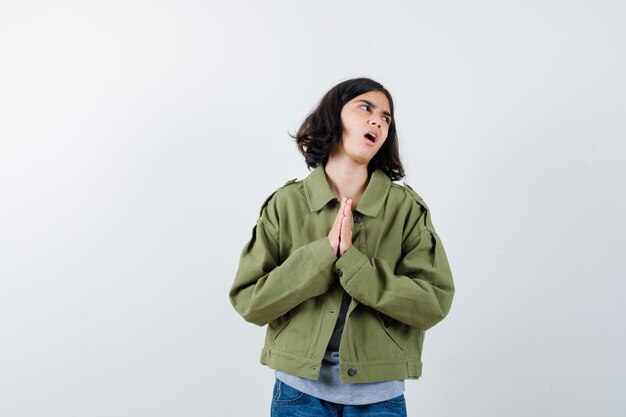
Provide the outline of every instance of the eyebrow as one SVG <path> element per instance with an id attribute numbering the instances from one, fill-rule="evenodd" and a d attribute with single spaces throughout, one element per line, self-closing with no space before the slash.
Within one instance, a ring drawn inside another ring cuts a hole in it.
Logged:
<path id="1" fill-rule="evenodd" d="M 362 99 L 357 101 L 357 102 L 361 102 L 365 103 L 371 107 L 373 108 L 377 108 L 377 106 L 371 102 L 367 100 Z M 393 118 L 392 117 L 391 113 L 387 111 L 383 111 L 382 113 L 387 116 L 391 118 Z"/>

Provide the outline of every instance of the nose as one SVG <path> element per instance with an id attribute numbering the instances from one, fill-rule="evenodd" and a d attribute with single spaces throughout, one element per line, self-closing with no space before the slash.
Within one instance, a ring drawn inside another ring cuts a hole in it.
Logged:
<path id="1" fill-rule="evenodd" d="M 377 118 L 372 118 L 374 119 L 370 120 L 370 124 L 378 126 L 380 129 L 381 125 L 380 118 L 376 119 Z"/>

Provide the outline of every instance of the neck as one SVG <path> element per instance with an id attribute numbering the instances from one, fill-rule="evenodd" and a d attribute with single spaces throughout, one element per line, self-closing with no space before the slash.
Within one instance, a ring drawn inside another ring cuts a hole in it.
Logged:
<path id="1" fill-rule="evenodd" d="M 349 158 L 343 157 L 336 155 L 330 155 L 325 167 L 325 173 L 331 190 L 337 197 L 341 198 L 345 197 L 353 200 L 352 207 L 356 207 L 367 186 L 369 179 L 367 165 L 359 164 Z"/>

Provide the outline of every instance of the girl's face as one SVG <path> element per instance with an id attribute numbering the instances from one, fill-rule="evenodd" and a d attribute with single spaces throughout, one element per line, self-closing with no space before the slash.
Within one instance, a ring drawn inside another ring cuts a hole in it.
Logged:
<path id="1" fill-rule="evenodd" d="M 392 122 L 389 102 L 385 94 L 380 91 L 371 91 L 356 97 L 345 104 L 342 109 L 340 116 L 342 128 L 342 138 L 336 150 L 339 153 L 345 153 L 358 163 L 367 165 L 384 143 L 387 137 L 389 127 Z"/>

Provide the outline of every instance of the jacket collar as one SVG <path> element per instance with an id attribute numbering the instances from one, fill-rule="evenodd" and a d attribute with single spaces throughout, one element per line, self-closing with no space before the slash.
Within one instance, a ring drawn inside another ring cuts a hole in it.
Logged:
<path id="1" fill-rule="evenodd" d="M 356 208 L 356 210 L 365 215 L 375 217 L 383 203 L 387 195 L 392 182 L 382 170 L 378 169 L 371 174 L 369 182 L 363 195 Z M 324 170 L 324 166 L 320 163 L 304 180 L 304 189 L 308 204 L 311 212 L 319 211 L 330 201 L 338 199 L 332 192 L 328 183 Z"/>

